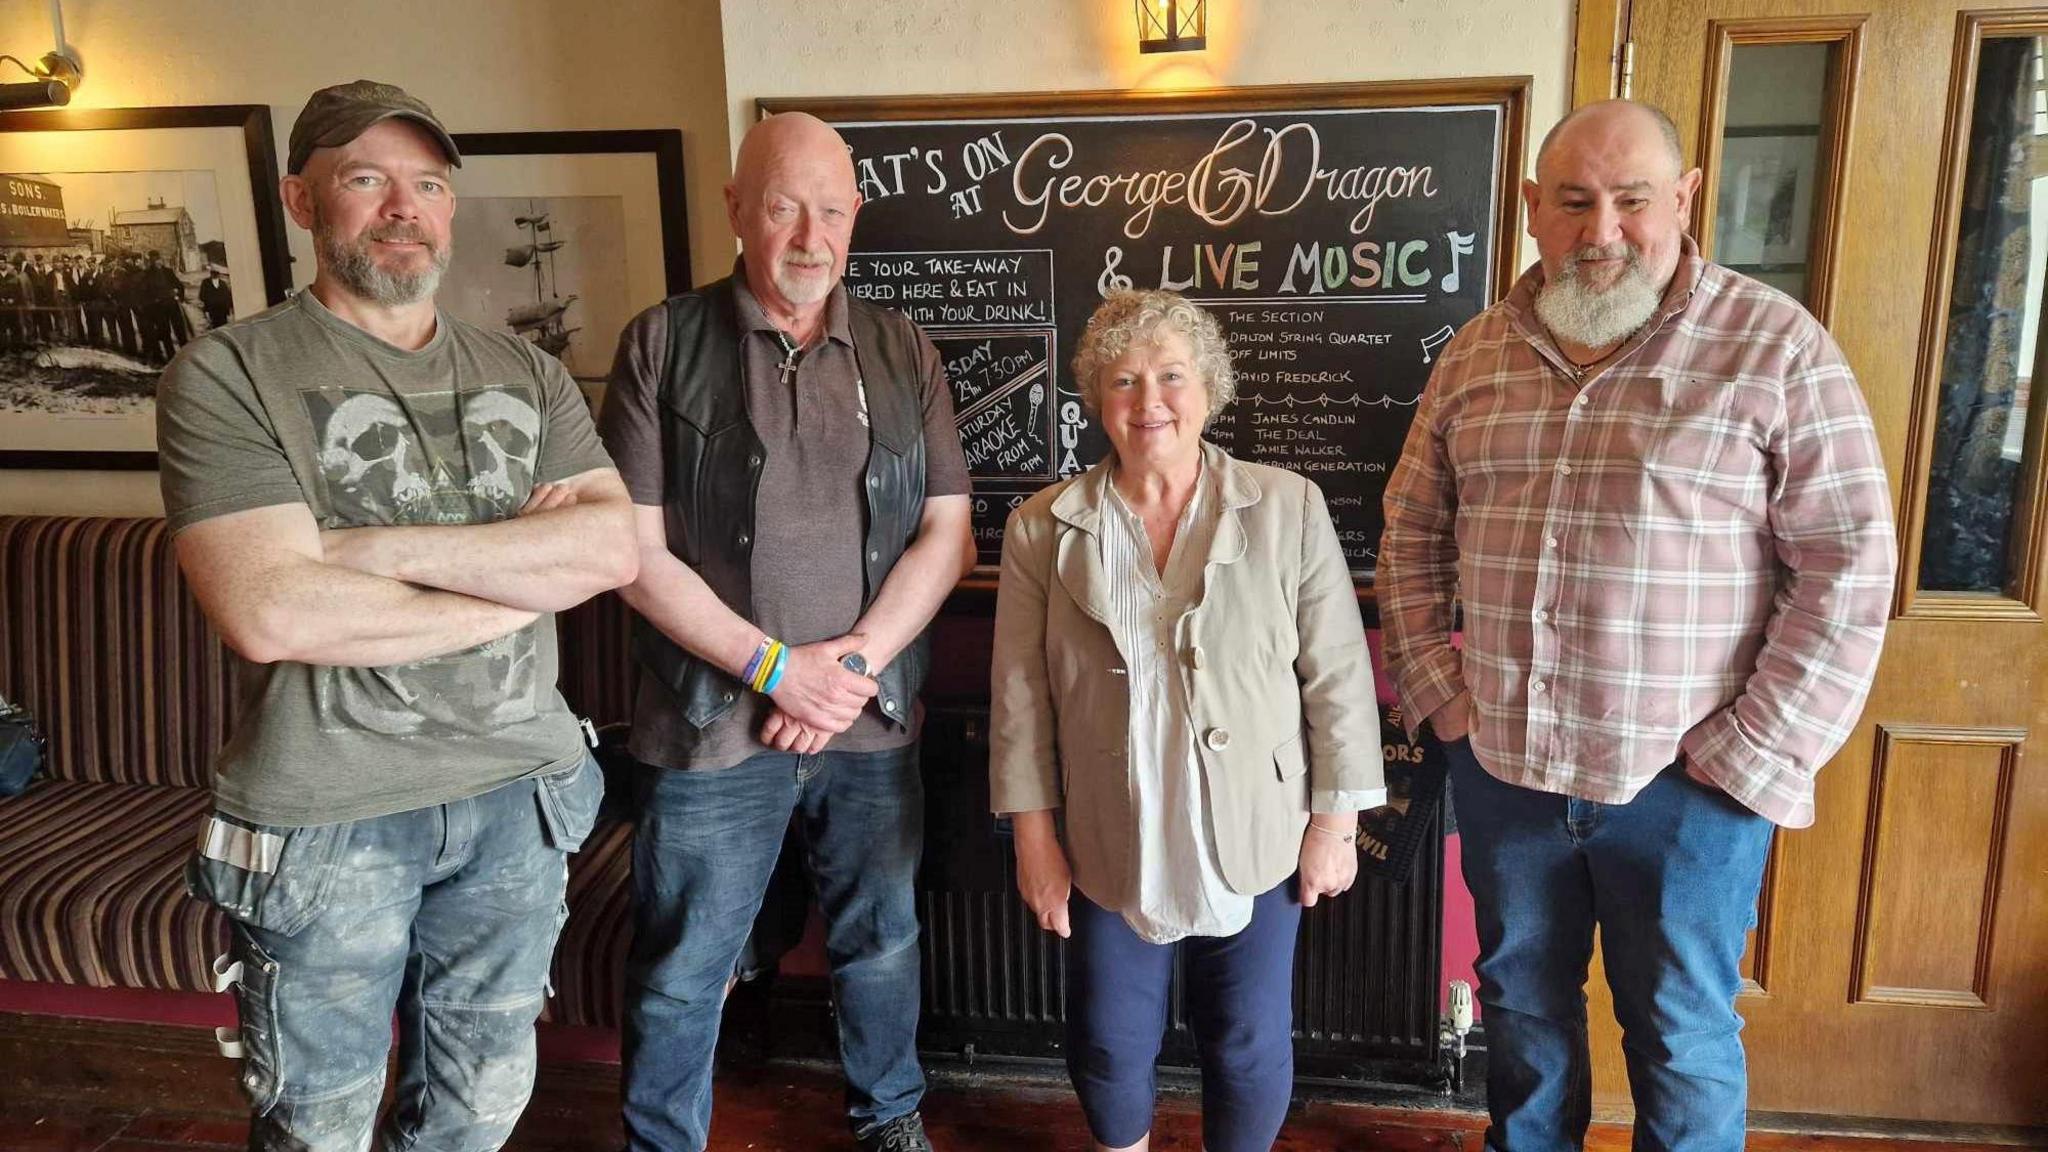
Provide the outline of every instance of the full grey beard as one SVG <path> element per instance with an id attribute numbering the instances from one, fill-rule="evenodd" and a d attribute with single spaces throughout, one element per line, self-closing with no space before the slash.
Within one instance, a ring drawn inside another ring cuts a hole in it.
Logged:
<path id="1" fill-rule="evenodd" d="M 1628 262 L 1621 275 L 1605 291 L 1592 288 L 1580 275 L 1579 261 L 1594 250 L 1583 249 L 1568 256 L 1558 274 L 1547 282 L 1535 300 L 1535 313 L 1555 339 L 1589 348 L 1601 348 L 1623 341 L 1645 325 L 1655 313 L 1662 299 L 1662 287 L 1655 283 L 1636 249 L 1628 250 Z"/>
<path id="2" fill-rule="evenodd" d="M 409 305 L 430 297 L 437 291 L 439 282 L 450 261 L 451 253 L 446 247 L 429 248 L 430 266 L 415 272 L 391 272 L 379 266 L 369 250 L 374 233 L 365 233 L 353 244 L 345 243 L 320 221 L 316 213 L 316 238 L 323 264 L 352 295 L 384 307 Z"/>

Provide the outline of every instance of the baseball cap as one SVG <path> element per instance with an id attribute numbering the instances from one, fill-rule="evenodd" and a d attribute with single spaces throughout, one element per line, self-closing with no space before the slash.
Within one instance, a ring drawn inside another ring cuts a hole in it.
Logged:
<path id="1" fill-rule="evenodd" d="M 426 129 L 445 152 L 450 163 L 460 168 L 461 156 L 450 134 L 426 104 L 394 85 L 361 79 L 321 89 L 312 95 L 294 123 L 289 137 L 288 174 L 300 174 L 314 149 L 344 145 L 375 124 L 395 116 L 411 120 Z"/>

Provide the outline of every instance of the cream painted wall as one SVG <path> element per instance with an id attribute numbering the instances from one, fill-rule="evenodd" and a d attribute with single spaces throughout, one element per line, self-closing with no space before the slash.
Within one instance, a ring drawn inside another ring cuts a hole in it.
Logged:
<path id="1" fill-rule="evenodd" d="M 720 13 L 714 0 L 604 0 L 597 4 L 540 0 L 286 0 L 73 0 L 66 4 L 67 37 L 82 57 L 87 75 L 73 106 L 91 107 L 269 103 L 282 167 L 286 135 L 306 96 L 316 87 L 364 76 L 397 82 L 428 102 L 453 131 L 679 127 L 684 132 L 692 260 L 699 280 L 728 266 L 735 248 L 725 226 L 720 192 L 728 169 Z M 161 514 L 154 473 L 0 471 L 0 513 Z M 33 59 L 50 47 L 44 4 L 16 2 L 0 10 L 0 50 Z M 291 228 L 295 284 L 312 279 L 312 252 L 306 234 Z"/>
<path id="2" fill-rule="evenodd" d="M 1151 88 L 1186 88 L 1499 75 L 1532 76 L 1531 141 L 1536 141 L 1567 108 L 1574 0 L 1209 0 L 1208 49 L 1198 53 L 1144 56 L 1136 50 L 1134 8 L 1129 0 L 720 0 L 734 146 L 753 115 L 756 98 Z"/>

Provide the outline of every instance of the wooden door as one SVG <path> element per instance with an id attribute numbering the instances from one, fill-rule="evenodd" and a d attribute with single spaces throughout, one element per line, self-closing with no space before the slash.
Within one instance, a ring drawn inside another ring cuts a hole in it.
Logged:
<path id="1" fill-rule="evenodd" d="M 1615 54 L 1637 97 L 1665 108 L 1708 177 L 1693 216 L 1703 250 L 1726 263 L 1751 262 L 1760 274 L 1803 296 L 1840 341 L 1869 399 L 1893 482 L 1901 540 L 1900 584 L 1878 681 L 1856 734 L 1819 776 L 1816 826 L 1778 835 L 1746 964 L 1751 985 L 1741 998 L 1755 1110 L 2010 1125 L 2048 1124 L 2048 626 L 2048 501 L 2042 497 L 2043 402 L 2022 413 L 2033 363 L 2006 351 L 2003 377 L 1970 371 L 1965 341 L 1984 342 L 1984 317 L 1950 318 L 1958 263 L 1970 279 L 1988 266 L 1983 232 L 1959 238 L 1960 221 L 1984 186 L 2012 193 L 2015 183 L 1967 185 L 1973 127 L 1997 141 L 1972 108 L 1987 39 L 2048 35 L 2048 8 L 1945 0 L 1631 0 L 1624 24 L 1633 51 Z M 1626 1104 L 1626 1080 L 1603 980 L 1593 980 L 1597 1091 L 1602 1104 Z M 1794 114 L 1797 98 L 1762 100 L 1785 111 L 1756 114 L 1767 63 L 1804 71 L 1819 113 L 1802 129 L 1756 123 Z M 2005 256 L 2039 271 L 2048 261 L 2048 192 L 2036 192 L 2033 228 L 2006 236 Z M 2038 110 L 2028 146 L 2048 155 L 2048 89 L 2036 51 L 2027 63 Z M 2041 319 L 2037 304 L 1992 323 L 1992 351 Z M 2011 428 L 2001 441 L 1982 426 L 2000 403 Z M 2004 544 L 1980 530 L 2007 501 Z M 2011 66 L 1985 91 L 2007 92 Z M 1978 425 L 1941 426 L 1959 411 Z"/>

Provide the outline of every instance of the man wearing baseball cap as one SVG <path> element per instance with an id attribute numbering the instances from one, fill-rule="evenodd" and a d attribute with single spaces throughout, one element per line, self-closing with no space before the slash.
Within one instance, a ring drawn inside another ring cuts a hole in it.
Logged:
<path id="1" fill-rule="evenodd" d="M 603 783 L 559 692 L 553 613 L 633 578 L 637 565 L 628 495 L 595 436 L 583 397 L 558 361 L 522 339 L 477 328 L 436 309 L 435 292 L 450 255 L 455 143 L 427 105 L 391 85 L 360 81 L 317 91 L 293 126 L 282 196 L 295 222 L 314 234 L 317 276 L 289 302 L 192 340 L 166 370 L 157 397 L 164 500 L 184 576 L 225 642 L 247 660 L 244 715 L 215 765 L 215 804 L 187 873 L 190 890 L 231 917 L 232 946 L 215 967 L 237 998 L 240 1032 L 221 1031 L 254 1108 L 249 1147 L 323 1152 L 377 1148 L 473 1152 L 501 1147 L 528 1100 L 534 1072 L 534 1030 L 564 909 L 566 860 L 591 829 Z M 399 1021 L 395 1103 L 377 1127 L 394 1010 Z"/>

